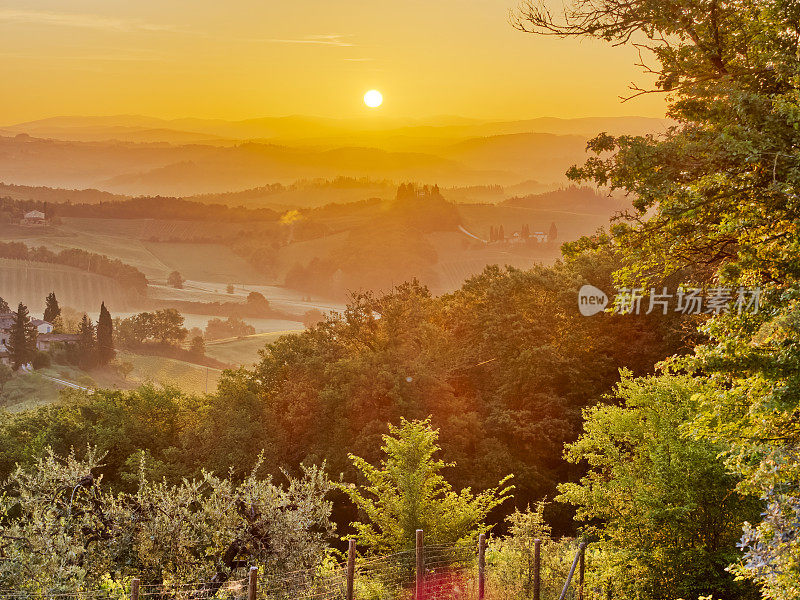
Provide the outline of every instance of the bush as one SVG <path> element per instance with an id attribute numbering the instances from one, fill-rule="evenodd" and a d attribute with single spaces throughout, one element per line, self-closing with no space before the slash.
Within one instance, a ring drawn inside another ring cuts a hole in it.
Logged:
<path id="1" fill-rule="evenodd" d="M 6 383 L 13 377 L 13 373 L 12 369 L 8 366 L 4 364 L 0 364 L 0 389 Z"/>
<path id="2" fill-rule="evenodd" d="M 46 368 L 51 366 L 51 358 L 50 354 L 40 351 L 37 352 L 32 361 L 32 365 L 34 369 Z"/>
<path id="3" fill-rule="evenodd" d="M 207 324 L 205 332 L 205 337 L 210 340 L 215 339 L 221 339 L 231 337 L 238 337 L 247 335 L 251 335 L 255 333 L 255 328 L 245 322 L 241 319 L 236 317 L 231 317 L 226 320 L 216 319 L 211 319 Z"/>
<path id="4" fill-rule="evenodd" d="M 325 557 L 334 528 L 330 520 L 332 505 L 326 498 L 331 486 L 321 467 L 307 467 L 283 486 L 258 475 L 261 463 L 242 478 L 218 477 L 204 470 L 198 479 L 184 479 L 175 485 L 146 479 L 146 454 L 141 454 L 142 477 L 134 494 L 115 493 L 97 476 L 104 457 L 90 446 L 79 459 L 74 452 L 63 459 L 49 452 L 29 466 L 17 468 L 8 479 L 0 499 L 0 515 L 4 528 L 4 558 L 0 563 L 0 587 L 34 592 L 44 589 L 58 589 L 68 592 L 99 587 L 110 572 L 130 571 L 142 577 L 143 583 L 173 585 L 178 581 L 203 582 L 225 581 L 245 564 L 260 564 L 266 572 L 289 571 L 319 567 Z M 71 508 L 71 518 L 65 518 L 65 506 Z"/>

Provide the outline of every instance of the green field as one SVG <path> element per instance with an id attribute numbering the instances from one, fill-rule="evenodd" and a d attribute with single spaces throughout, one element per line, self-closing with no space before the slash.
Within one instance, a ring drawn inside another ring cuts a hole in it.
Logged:
<path id="1" fill-rule="evenodd" d="M 68 266 L 8 259 L 0 259 L 0 294 L 12 307 L 22 301 L 36 317 L 43 310 L 45 296 L 54 290 L 62 306 L 70 306 L 83 310 L 98 307 L 103 301 L 113 310 L 126 310 L 132 306 L 130 296 L 113 279 L 90 273 Z"/>
<path id="2" fill-rule="evenodd" d="M 120 389 L 129 389 L 145 383 L 176 387 L 187 393 L 214 393 L 222 371 L 182 361 L 155 356 L 146 356 L 123 351 L 117 354 L 118 361 L 131 363 L 134 368 L 125 380 L 115 370 L 107 368 L 86 372 L 71 366 L 57 365 L 29 373 L 19 372 L 0 389 L 0 410 L 15 412 L 31 409 L 54 402 L 67 387 L 52 380 L 48 376 L 89 388 Z M 232 355 L 238 353 L 245 361 L 249 356 L 242 346 L 231 342 L 230 346 L 221 350 Z M 257 348 L 252 348 L 253 356 L 257 359 Z M 262 339 L 261 346 L 270 340 Z"/>
<path id="3" fill-rule="evenodd" d="M 45 378 L 38 372 L 27 374 L 18 374 L 4 385 L 0 394 L 0 410 L 11 412 L 18 412 L 38 407 L 55 401 L 63 387 Z"/>
<path id="4" fill-rule="evenodd" d="M 165 224 L 142 219 L 109 219 L 65 218 L 60 226 L 45 229 L 23 228 L 5 225 L 0 225 L 0 236 L 24 242 L 30 246 L 43 246 L 55 252 L 69 248 L 78 248 L 118 259 L 141 270 L 149 279 L 164 280 L 171 271 L 177 270 L 187 279 L 215 282 L 222 284 L 232 283 L 249 284 L 269 283 L 268 279 L 227 247 L 220 244 L 153 242 L 146 241 L 155 235 L 157 229 L 172 229 Z M 185 222 L 187 236 L 192 231 L 199 236 L 208 235 L 214 224 Z"/>
<path id="5" fill-rule="evenodd" d="M 306 265 L 315 257 L 328 257 L 342 246 L 350 233 L 344 232 L 310 240 L 293 243 L 283 247 L 279 251 L 276 271 L 278 280 L 282 283 L 288 271 L 297 264 Z"/>
<path id="6" fill-rule="evenodd" d="M 229 247 L 218 244 L 150 242 L 145 242 L 144 247 L 163 264 L 167 265 L 170 271 L 175 270 L 179 271 L 185 279 L 208 282 L 247 284 L 267 283 L 268 279 L 243 259 L 235 254 Z"/>
<path id="7" fill-rule="evenodd" d="M 207 343 L 206 354 L 211 357 L 229 364 L 250 367 L 259 360 L 258 351 L 284 334 L 298 333 L 303 330 L 290 330 L 288 331 L 259 334 L 227 340 L 223 340 Z"/>
<path id="8" fill-rule="evenodd" d="M 139 269 L 149 277 L 166 277 L 170 269 L 147 250 L 137 236 L 136 221 L 88 219 L 64 219 L 64 225 L 45 229 L 27 228 L 21 234 L 18 228 L 5 228 L 15 235 L 16 240 L 23 241 L 29 246 L 34 247 L 43 246 L 55 252 L 71 248 L 77 248 L 115 258 Z M 4 234 L 4 228 L 0 225 L 0 235 Z"/>
<path id="9" fill-rule="evenodd" d="M 207 390 L 210 394 L 215 392 L 219 378 L 221 374 L 221 370 L 206 367 L 178 360 L 155 356 L 147 356 L 125 352 L 119 352 L 118 360 L 133 364 L 133 371 L 128 377 L 128 383 L 134 385 L 148 383 L 169 386 L 174 386 L 188 393 L 203 393 Z"/>

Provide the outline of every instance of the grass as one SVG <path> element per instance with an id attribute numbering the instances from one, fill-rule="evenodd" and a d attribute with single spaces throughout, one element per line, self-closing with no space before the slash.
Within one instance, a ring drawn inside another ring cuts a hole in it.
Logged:
<path id="1" fill-rule="evenodd" d="M 38 372 L 31 373 L 18 373 L 0 389 L 0 407 L 9 412 L 19 412 L 54 402 L 59 396 L 59 392 L 63 387 L 45 378 Z"/>
<path id="2" fill-rule="evenodd" d="M 166 276 L 170 268 L 162 263 L 146 249 L 135 233 L 134 225 L 137 221 L 95 219 L 82 219 L 64 218 L 62 225 L 45 229 L 29 229 L 26 236 L 17 238 L 32 247 L 43 246 L 55 252 L 71 248 L 77 248 L 118 259 L 141 270 L 148 277 Z"/>
<path id="3" fill-rule="evenodd" d="M 345 243 L 349 234 L 344 232 L 315 239 L 293 243 L 283 247 L 279 250 L 276 272 L 278 281 L 282 282 L 289 270 L 297 264 L 307 265 L 314 257 L 328 257 Z"/>
<path id="4" fill-rule="evenodd" d="M 139 355 L 128 352 L 119 352 L 117 360 L 129 362 L 133 365 L 133 370 L 128 377 L 127 384 L 136 385 L 147 383 L 174 386 L 188 393 L 203 393 L 207 390 L 210 394 L 215 392 L 221 374 L 221 370 L 209 368 L 178 360 L 163 357 Z"/>
<path id="5" fill-rule="evenodd" d="M 259 360 L 258 351 L 285 334 L 297 333 L 303 330 L 291 330 L 252 335 L 207 343 L 206 354 L 211 357 L 227 363 L 248 367 L 253 365 Z"/>
<path id="6" fill-rule="evenodd" d="M 130 303 L 129 295 L 113 279 L 90 273 L 68 266 L 0 258 L 0 295 L 13 306 L 22 300 L 37 317 L 44 306 L 44 300 L 47 294 L 54 290 L 62 305 L 87 308 L 98 307 L 102 301 L 117 309 L 124 310 Z"/>
<path id="7" fill-rule="evenodd" d="M 221 371 L 178 360 L 154 356 L 145 356 L 123 351 L 118 353 L 118 360 L 132 363 L 133 369 L 127 379 L 123 379 L 115 370 L 109 368 L 97 369 L 87 372 L 72 366 L 58 364 L 29 373 L 19 372 L 0 389 L 0 409 L 10 412 L 19 412 L 39 407 L 57 401 L 62 391 L 69 388 L 47 378 L 48 376 L 68 381 L 88 388 L 129 389 L 145 383 L 177 387 L 187 393 L 205 393 L 207 383 L 209 393 L 215 392 Z"/>
<path id="8" fill-rule="evenodd" d="M 144 242 L 145 248 L 170 269 L 179 271 L 185 279 L 210 282 L 246 284 L 251 283 L 264 283 L 267 279 L 253 267 L 227 247 L 219 244 L 187 243 Z"/>

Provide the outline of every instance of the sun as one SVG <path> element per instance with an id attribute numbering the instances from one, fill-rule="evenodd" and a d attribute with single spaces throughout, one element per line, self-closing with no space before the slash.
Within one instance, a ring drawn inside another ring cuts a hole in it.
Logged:
<path id="1" fill-rule="evenodd" d="M 383 100 L 382 94 L 376 90 L 370 90 L 365 93 L 364 98 L 364 103 L 369 107 L 374 108 L 378 107 L 382 104 Z"/>

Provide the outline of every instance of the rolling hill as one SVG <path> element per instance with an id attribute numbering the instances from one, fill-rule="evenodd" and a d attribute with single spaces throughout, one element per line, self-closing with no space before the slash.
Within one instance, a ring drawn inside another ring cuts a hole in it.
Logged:
<path id="1" fill-rule="evenodd" d="M 44 307 L 44 298 L 53 290 L 64 306 L 76 307 L 84 310 L 99 306 L 103 301 L 115 310 L 126 310 L 133 306 L 129 295 L 117 282 L 112 279 L 62 265 L 6 259 L 0 259 L 0 287 L 2 297 L 11 305 L 15 307 L 18 302 L 23 302 L 34 312 L 39 313 Z"/>

